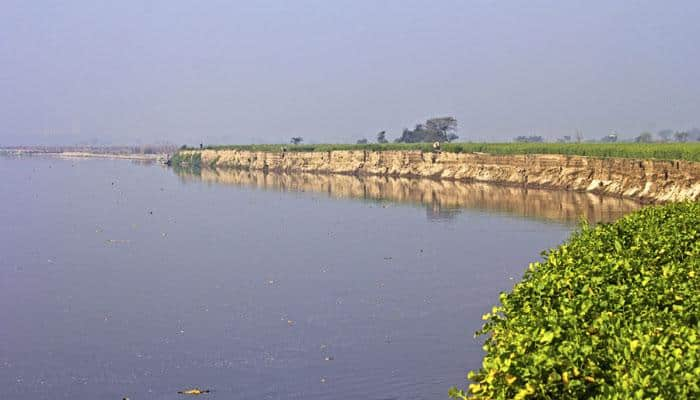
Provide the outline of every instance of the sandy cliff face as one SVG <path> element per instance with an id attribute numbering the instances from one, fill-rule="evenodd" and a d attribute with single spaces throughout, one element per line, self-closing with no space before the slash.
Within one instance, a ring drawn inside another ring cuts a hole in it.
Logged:
<path id="1" fill-rule="evenodd" d="M 700 163 L 684 161 L 667 161 L 624 159 L 601 159 L 576 156 L 552 155 L 499 155 L 464 153 L 426 153 L 419 151 L 381 151 L 281 152 L 255 152 L 236 150 L 201 150 L 201 161 L 203 166 L 282 172 L 303 172 L 321 174 L 346 174 L 428 178 L 508 184 L 529 187 L 539 187 L 591 192 L 629 198 L 644 202 L 662 202 L 700 199 Z"/>

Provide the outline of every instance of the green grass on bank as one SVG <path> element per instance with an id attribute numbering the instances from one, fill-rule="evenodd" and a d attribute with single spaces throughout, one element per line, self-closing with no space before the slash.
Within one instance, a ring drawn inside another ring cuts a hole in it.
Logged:
<path id="1" fill-rule="evenodd" d="M 460 153 L 480 152 L 494 154 L 553 154 L 574 155 L 607 158 L 613 157 L 647 159 L 700 161 L 700 141 L 689 143 L 448 143 L 442 144 L 442 151 Z M 292 152 L 303 152 L 345 150 L 389 151 L 394 150 L 413 150 L 432 151 L 432 145 L 428 143 L 391 143 L 387 144 L 318 144 L 284 145 L 280 144 L 268 145 L 234 145 L 208 146 L 207 149 L 221 150 L 232 149 L 255 151 L 279 152 L 283 147 Z"/>
<path id="2" fill-rule="evenodd" d="M 543 262 L 533 264 L 510 293 L 500 294 L 500 305 L 484 316 L 485 324 L 478 334 L 487 336 L 481 370 L 469 372 L 471 383 L 465 392 L 452 388 L 449 395 L 457 399 L 700 399 L 700 203 L 681 203 L 657 207 L 648 207 L 622 218 L 615 223 L 583 228 L 562 245 L 548 252 Z"/>
<path id="3" fill-rule="evenodd" d="M 169 159 L 169 164 L 178 167 L 187 167 L 195 169 L 201 168 L 201 153 L 195 152 L 185 153 L 178 151 Z"/>

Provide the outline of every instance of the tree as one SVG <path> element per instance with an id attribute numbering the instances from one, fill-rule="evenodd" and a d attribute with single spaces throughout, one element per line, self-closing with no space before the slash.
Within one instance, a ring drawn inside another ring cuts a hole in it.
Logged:
<path id="1" fill-rule="evenodd" d="M 542 137 L 543 136 L 530 135 L 532 136 L 519 136 L 514 139 L 515 142 L 526 143 L 539 143 L 544 141 Z"/>
<path id="2" fill-rule="evenodd" d="M 417 124 L 413 130 L 404 129 L 402 135 L 396 142 L 410 143 L 427 142 L 448 142 L 457 139 L 458 137 L 455 133 L 457 126 L 457 120 L 453 117 L 441 117 L 428 119 L 425 124 Z"/>
<path id="3" fill-rule="evenodd" d="M 455 133 L 457 126 L 457 120 L 453 117 L 441 117 L 439 118 L 433 118 L 427 120 L 425 126 L 428 131 L 437 132 L 445 135 L 446 138 L 449 133 Z"/>
<path id="4" fill-rule="evenodd" d="M 571 142 L 572 139 L 570 135 L 566 135 L 561 138 L 557 139 L 557 142 L 562 143 L 567 143 Z"/>
<path id="5" fill-rule="evenodd" d="M 688 140 L 699 141 L 700 141 L 700 128 L 696 128 L 694 127 L 688 131 L 689 135 L 689 136 Z"/>
<path id="6" fill-rule="evenodd" d="M 612 143 L 617 142 L 618 138 L 618 137 L 616 133 L 612 133 L 612 134 L 606 136 L 601 139 L 601 142 L 608 143 Z"/>
<path id="7" fill-rule="evenodd" d="M 386 138 L 386 132 L 384 131 L 382 131 L 377 134 L 377 143 L 383 144 L 388 143 L 388 140 Z"/>
<path id="8" fill-rule="evenodd" d="M 361 138 L 363 139 L 358 139 L 356 143 L 359 144 L 367 144 L 368 142 L 369 141 L 365 138 Z"/>
<path id="9" fill-rule="evenodd" d="M 301 137 L 292 137 L 290 141 L 291 144 L 297 145 L 303 142 L 303 138 Z"/>
<path id="10" fill-rule="evenodd" d="M 674 139 L 678 142 L 685 142 L 688 140 L 689 134 L 688 132 L 676 132 L 674 135 Z"/>
<path id="11" fill-rule="evenodd" d="M 666 129 L 659 131 L 657 134 L 661 139 L 664 143 L 665 142 L 669 141 L 673 134 L 673 131 L 669 129 Z"/>
<path id="12" fill-rule="evenodd" d="M 635 138 L 635 142 L 642 143 L 649 143 L 653 141 L 653 138 L 651 133 L 647 132 L 644 132 Z"/>

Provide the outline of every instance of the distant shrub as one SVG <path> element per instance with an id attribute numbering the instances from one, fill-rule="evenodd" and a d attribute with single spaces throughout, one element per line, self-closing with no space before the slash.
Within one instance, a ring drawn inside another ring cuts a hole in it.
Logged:
<path id="1" fill-rule="evenodd" d="M 186 166 L 192 168 L 201 168 L 201 153 L 197 151 L 178 151 L 173 155 L 169 161 L 171 165 L 176 166 Z"/>
<path id="2" fill-rule="evenodd" d="M 514 140 L 515 142 L 522 143 L 540 143 L 544 142 L 544 140 L 542 136 L 537 136 L 534 135 L 530 136 L 517 136 Z"/>
<path id="3" fill-rule="evenodd" d="M 157 150 L 152 146 L 143 146 L 141 149 L 141 153 L 144 154 L 157 154 Z"/>
<path id="4" fill-rule="evenodd" d="M 501 304 L 484 316 L 485 324 L 478 334 L 487 336 L 484 348 L 486 352 L 480 371 L 471 371 L 468 377 L 472 382 L 466 392 L 452 388 L 449 394 L 455 399 L 498 399 L 700 399 L 700 203 L 684 203 L 643 209 L 611 224 L 591 228 L 585 226 L 566 243 L 548 252 L 544 261 L 532 264 L 521 282 L 509 293 L 500 295 Z"/>

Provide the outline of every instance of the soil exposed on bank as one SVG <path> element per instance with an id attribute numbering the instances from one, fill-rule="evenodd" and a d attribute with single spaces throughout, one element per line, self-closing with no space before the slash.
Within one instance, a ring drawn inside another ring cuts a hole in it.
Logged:
<path id="1" fill-rule="evenodd" d="M 180 164 L 194 164 L 206 168 L 228 168 L 291 173 L 300 172 L 323 174 L 334 174 L 412 177 L 493 183 L 535 188 L 546 188 L 587 192 L 633 199 L 645 203 L 671 202 L 700 199 L 700 163 L 688 161 L 641 160 L 624 158 L 599 158 L 564 155 L 495 155 L 480 153 L 459 153 L 412 151 L 338 151 L 316 152 L 258 152 L 243 150 L 204 150 L 181 150 L 176 158 Z"/>

